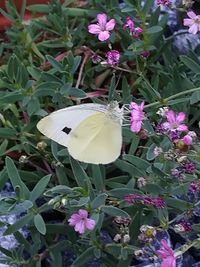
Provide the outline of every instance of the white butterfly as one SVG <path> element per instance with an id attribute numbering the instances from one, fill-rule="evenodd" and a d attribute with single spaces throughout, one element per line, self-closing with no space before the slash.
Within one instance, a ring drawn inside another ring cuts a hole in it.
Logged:
<path id="1" fill-rule="evenodd" d="M 92 104 L 83 104 L 58 110 L 45 117 L 38 122 L 37 127 L 40 132 L 49 138 L 62 145 L 68 148 L 69 154 L 75 159 L 83 162 L 95 164 L 107 164 L 116 160 L 120 155 L 122 143 L 122 134 L 123 106 L 121 109 L 116 101 L 112 101 L 109 105 L 105 105 L 90 103 Z"/>

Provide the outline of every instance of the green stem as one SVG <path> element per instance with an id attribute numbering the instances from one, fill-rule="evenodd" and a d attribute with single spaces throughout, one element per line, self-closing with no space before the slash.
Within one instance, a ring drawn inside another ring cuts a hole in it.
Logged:
<path id="1" fill-rule="evenodd" d="M 188 94 L 196 91 L 200 91 L 200 87 L 196 87 L 198 88 L 194 88 L 184 91 L 181 92 L 173 95 L 161 100 L 162 101 L 157 101 L 153 103 L 146 105 L 145 104 L 145 108 L 154 107 L 152 106 L 160 105 L 164 105 L 162 104 L 167 105 L 168 103 L 168 101 L 176 98 L 185 94 Z"/>

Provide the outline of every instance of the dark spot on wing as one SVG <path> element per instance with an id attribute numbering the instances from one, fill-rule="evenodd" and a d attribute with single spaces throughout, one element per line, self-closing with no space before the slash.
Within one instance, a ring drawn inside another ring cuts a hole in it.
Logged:
<path id="1" fill-rule="evenodd" d="M 65 133 L 68 134 L 70 133 L 72 129 L 67 127 L 65 127 L 61 130 Z"/>

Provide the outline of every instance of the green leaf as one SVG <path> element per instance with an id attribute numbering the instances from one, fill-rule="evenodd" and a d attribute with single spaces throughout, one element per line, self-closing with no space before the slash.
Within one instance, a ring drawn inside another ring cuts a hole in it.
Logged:
<path id="1" fill-rule="evenodd" d="M 96 209 L 106 204 L 105 203 L 105 202 L 108 196 L 106 193 L 103 193 L 99 195 L 92 201 L 91 205 L 92 209 Z"/>
<path id="2" fill-rule="evenodd" d="M 177 210 L 184 211 L 190 209 L 188 208 L 192 208 L 192 206 L 189 202 L 178 199 L 172 198 L 168 198 L 167 197 L 166 202 L 169 207 L 172 207 L 176 209 Z"/>
<path id="3" fill-rule="evenodd" d="M 38 214 L 34 216 L 34 224 L 37 229 L 41 234 L 45 235 L 46 233 L 46 228 L 45 223 L 41 215 L 39 214 Z"/>
<path id="4" fill-rule="evenodd" d="M 198 233 L 200 232 L 200 223 L 198 224 L 193 224 L 192 227 L 193 230 Z"/>
<path id="5" fill-rule="evenodd" d="M 104 179 L 102 174 L 101 170 L 103 167 L 101 166 L 92 164 L 91 168 L 92 170 L 92 177 L 93 177 L 92 181 L 94 184 L 97 191 L 100 192 L 104 191 L 105 189 Z"/>
<path id="6" fill-rule="evenodd" d="M 195 62 L 195 61 L 190 58 L 186 56 L 182 55 L 183 56 L 180 56 L 181 61 L 191 70 L 195 73 L 198 74 L 200 73 L 200 68 L 199 64 Z"/>
<path id="7" fill-rule="evenodd" d="M 31 191 L 30 196 L 30 200 L 33 202 L 42 195 L 50 180 L 51 176 L 51 174 L 50 174 L 48 175 L 47 175 L 40 180 L 35 186 L 33 190 Z"/>
<path id="8" fill-rule="evenodd" d="M 46 57 L 49 62 L 56 70 L 61 72 L 65 70 L 64 69 L 61 63 L 59 63 L 56 59 L 49 55 L 46 55 Z"/>
<path id="9" fill-rule="evenodd" d="M 156 144 L 152 143 L 154 144 L 151 144 L 147 151 L 146 156 L 147 160 L 150 161 L 156 158 L 156 155 L 154 154 L 154 150 L 156 146 Z"/>
<path id="10" fill-rule="evenodd" d="M 130 217 L 128 213 L 116 207 L 110 206 L 104 206 L 101 208 L 103 212 L 111 216 L 115 216 L 114 217 L 116 216 L 129 217 Z"/>
<path id="11" fill-rule="evenodd" d="M 21 196 L 20 194 L 21 199 L 29 199 L 30 193 L 30 192 L 27 187 L 23 182 L 20 177 L 17 169 L 12 159 L 8 157 L 6 157 L 6 166 L 8 175 L 12 184 L 13 188 L 15 188 L 19 186 L 21 190 Z"/>
<path id="12" fill-rule="evenodd" d="M 13 233 L 14 233 L 23 227 L 23 226 L 27 224 L 33 219 L 33 215 L 29 213 L 29 214 L 26 215 L 16 221 L 17 222 L 9 226 L 5 232 L 4 233 L 4 237 L 5 235 L 9 235 Z"/>
<path id="13" fill-rule="evenodd" d="M 152 34 L 157 33 L 162 31 L 164 29 L 160 26 L 153 26 L 149 28 L 148 27 L 147 32 L 148 34 Z"/>
<path id="14" fill-rule="evenodd" d="M 108 192 L 109 195 L 114 197 L 122 199 L 125 195 L 130 194 L 135 194 L 133 193 L 138 194 L 138 193 L 140 194 L 141 192 L 139 190 L 130 188 L 115 188 L 117 189 L 113 189 Z"/>
<path id="15" fill-rule="evenodd" d="M 86 182 L 90 179 L 89 178 L 79 162 L 74 159 L 71 157 L 70 156 L 70 161 L 73 173 L 78 186 L 83 187 L 85 187 Z"/>
<path id="16" fill-rule="evenodd" d="M 145 170 L 151 166 L 152 165 L 148 162 L 138 157 L 132 155 L 126 154 L 123 158 L 134 165 L 141 169 Z"/>
<path id="17" fill-rule="evenodd" d="M 88 266 L 84 264 L 88 263 L 91 259 L 95 258 L 94 257 L 94 253 L 95 247 L 90 247 L 84 251 L 73 263 L 71 266 L 72 267 L 79 267 Z"/>
<path id="18" fill-rule="evenodd" d="M 200 90 L 195 92 L 191 95 L 190 100 L 190 104 L 192 105 L 200 101 Z"/>
<path id="19" fill-rule="evenodd" d="M 0 146 L 0 156 L 3 156 L 6 150 L 8 144 L 8 140 L 6 139 L 5 139 Z"/>
<path id="20" fill-rule="evenodd" d="M 120 169 L 125 172 L 127 172 L 132 176 L 143 176 L 145 175 L 145 171 L 142 170 L 137 168 L 131 164 L 122 160 L 119 159 L 115 161 L 114 164 L 116 166 Z"/>
<path id="21" fill-rule="evenodd" d="M 17 133 L 15 129 L 7 128 L 0 128 L 0 137 L 5 138 L 17 137 L 16 136 Z"/>

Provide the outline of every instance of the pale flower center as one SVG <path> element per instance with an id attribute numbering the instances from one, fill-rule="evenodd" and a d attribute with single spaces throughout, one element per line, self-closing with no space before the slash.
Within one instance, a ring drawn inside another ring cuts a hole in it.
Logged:
<path id="1" fill-rule="evenodd" d="M 178 127 L 177 123 L 172 123 L 171 126 L 171 128 L 176 129 Z"/>
<path id="2" fill-rule="evenodd" d="M 194 19 L 194 23 L 197 24 L 199 24 L 200 26 L 200 18 L 198 17 Z"/>

